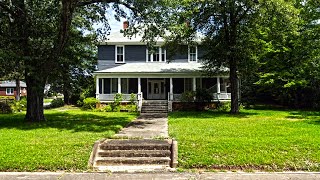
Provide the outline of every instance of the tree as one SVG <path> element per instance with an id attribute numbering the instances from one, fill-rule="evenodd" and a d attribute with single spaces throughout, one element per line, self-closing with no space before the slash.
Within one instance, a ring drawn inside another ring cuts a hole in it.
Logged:
<path id="1" fill-rule="evenodd" d="M 168 11 L 167 15 L 171 17 L 170 23 L 175 25 L 169 28 L 174 37 L 167 38 L 171 40 L 175 39 L 181 42 L 192 42 L 199 32 L 205 36 L 205 40 L 204 44 L 207 49 L 205 57 L 203 61 L 205 71 L 209 74 L 214 74 L 222 69 L 229 68 L 231 87 L 231 113 L 239 113 L 239 65 L 250 56 L 249 51 L 251 43 L 247 44 L 250 40 L 245 35 L 250 22 L 256 14 L 258 6 L 257 2 L 253 0 L 228 0 L 206 1 L 197 1 L 186 0 L 175 3 L 171 3 L 177 11 L 173 13 Z M 175 20 L 178 23 L 174 23 Z"/>
<path id="2" fill-rule="evenodd" d="M 41 1 L 25 0 L 0 1 L 0 12 L 1 30 L 0 34 L 1 44 L 0 60 L 5 61 L 12 55 L 16 56 L 16 60 L 20 61 L 23 66 L 23 72 L 27 85 L 28 96 L 27 97 L 27 111 L 25 119 L 33 122 L 45 120 L 43 109 L 44 86 L 48 78 L 53 76 L 61 70 L 59 61 L 57 61 L 63 52 L 67 44 L 72 21 L 75 17 L 77 11 L 85 12 L 83 16 L 92 22 L 100 22 L 104 23 L 104 31 L 98 31 L 105 34 L 110 28 L 107 20 L 106 13 L 109 8 L 113 9 L 117 12 L 116 19 L 127 16 L 123 6 L 132 10 L 131 18 L 136 18 L 139 12 L 146 12 L 145 5 L 153 1 L 138 1 L 98 0 L 45 0 Z M 91 18 L 92 15 L 98 13 L 98 19 Z"/>
<path id="3" fill-rule="evenodd" d="M 319 2 L 313 1 L 292 1 L 290 2 L 281 2 L 281 4 L 275 3 L 273 4 L 269 2 L 268 6 L 269 10 L 264 13 L 260 18 L 259 31 L 260 29 L 260 41 L 263 45 L 263 52 L 260 56 L 260 68 L 258 84 L 260 90 L 272 98 L 278 103 L 297 108 L 318 106 L 320 98 L 318 91 L 319 85 L 319 45 L 320 34 L 319 21 Z M 274 18 L 276 17 L 283 17 L 281 18 Z"/>

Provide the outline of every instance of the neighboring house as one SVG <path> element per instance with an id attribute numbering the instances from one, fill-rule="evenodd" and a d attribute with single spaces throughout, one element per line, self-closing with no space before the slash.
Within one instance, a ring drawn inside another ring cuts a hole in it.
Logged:
<path id="1" fill-rule="evenodd" d="M 0 81 L 0 96 L 15 96 L 16 94 L 16 81 Z M 22 96 L 26 96 L 27 94 L 27 92 L 26 87 L 27 87 L 25 82 L 20 81 L 20 95 Z"/>
<path id="2" fill-rule="evenodd" d="M 228 76 L 223 75 L 215 77 L 203 77 L 200 71 L 202 66 L 199 60 L 204 53 L 200 46 L 181 46 L 185 49 L 185 53 L 177 53 L 168 63 L 168 57 L 165 49 L 160 46 L 165 42 L 159 38 L 157 41 L 157 47 L 154 53 L 148 50 L 144 42 L 141 42 L 141 37 L 137 35 L 131 38 L 125 37 L 119 32 L 117 33 L 112 33 L 105 42 L 101 42 L 98 48 L 98 71 L 93 72 L 96 78 L 96 98 L 103 102 L 113 101 L 115 93 L 122 93 L 125 100 L 129 100 L 131 92 L 137 94 L 139 99 L 152 100 L 158 100 L 179 101 L 182 93 L 186 91 L 195 91 L 200 88 L 210 89 L 214 96 L 215 100 L 230 100 L 231 96 L 229 92 L 229 83 Z M 124 29 L 126 25 L 124 22 Z"/>

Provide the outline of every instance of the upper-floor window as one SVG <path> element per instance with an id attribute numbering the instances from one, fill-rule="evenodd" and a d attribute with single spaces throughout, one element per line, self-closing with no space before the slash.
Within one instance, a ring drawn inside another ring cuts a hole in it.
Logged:
<path id="1" fill-rule="evenodd" d="M 124 50 L 125 52 L 124 46 L 116 46 L 115 57 L 116 57 L 115 62 L 118 63 L 125 63 L 125 58 L 124 53 L 125 55 Z"/>
<path id="2" fill-rule="evenodd" d="M 189 46 L 188 49 L 188 61 L 191 62 L 197 62 L 197 57 L 198 59 L 197 55 L 198 53 L 197 50 L 198 52 L 197 46 Z"/>
<path id="3" fill-rule="evenodd" d="M 146 49 L 147 53 L 145 54 L 147 54 L 146 61 L 149 62 L 165 62 L 166 60 L 166 51 L 165 49 L 160 47 L 156 47 L 154 51 L 152 52 L 153 51 Z"/>
<path id="4" fill-rule="evenodd" d="M 14 95 L 14 88 L 6 88 L 6 95 Z"/>

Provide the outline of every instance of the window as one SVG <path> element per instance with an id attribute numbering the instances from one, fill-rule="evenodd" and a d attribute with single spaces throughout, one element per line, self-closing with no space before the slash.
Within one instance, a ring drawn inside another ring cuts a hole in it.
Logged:
<path id="1" fill-rule="evenodd" d="M 198 59 L 197 54 L 197 46 L 189 46 L 188 51 L 188 58 L 189 62 L 197 62 L 197 57 Z"/>
<path id="2" fill-rule="evenodd" d="M 111 93 L 114 94 L 118 93 L 118 78 L 112 78 L 111 81 Z"/>
<path id="3" fill-rule="evenodd" d="M 192 91 L 192 78 L 185 78 L 185 89 L 183 90 L 188 91 Z"/>
<path id="4" fill-rule="evenodd" d="M 124 53 L 125 55 L 124 50 L 124 46 L 116 46 L 115 57 L 116 57 L 115 62 L 118 63 L 125 63 L 125 58 Z"/>
<path id="5" fill-rule="evenodd" d="M 128 80 L 130 79 L 126 78 L 121 78 L 121 93 L 124 94 L 128 94 Z"/>
<path id="6" fill-rule="evenodd" d="M 153 53 L 151 50 L 146 49 L 147 53 L 146 62 L 165 62 L 166 60 L 166 51 L 165 49 L 160 47 L 156 47 Z"/>
<path id="7" fill-rule="evenodd" d="M 14 95 L 14 88 L 6 88 L 6 95 Z"/>

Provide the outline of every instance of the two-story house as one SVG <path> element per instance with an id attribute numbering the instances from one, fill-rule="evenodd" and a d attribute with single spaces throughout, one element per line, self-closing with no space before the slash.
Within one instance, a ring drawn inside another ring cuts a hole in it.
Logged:
<path id="1" fill-rule="evenodd" d="M 141 42 L 141 37 L 137 35 L 131 38 L 126 37 L 120 32 L 110 34 L 105 42 L 101 42 L 98 48 L 98 70 L 94 74 L 96 78 L 96 98 L 103 102 L 108 102 L 113 101 L 115 93 L 122 93 L 125 100 L 129 100 L 131 92 L 137 94 L 141 99 L 148 100 L 158 100 L 179 101 L 182 93 L 186 91 L 195 91 L 199 88 L 211 89 L 216 100 L 229 100 L 231 96 L 228 90 L 229 81 L 227 76 L 207 77 L 203 77 L 200 71 L 202 66 L 200 61 L 201 57 L 204 53 L 200 46 L 181 46 L 186 50 L 182 53 L 177 53 L 169 62 L 167 53 L 165 49 L 160 46 L 165 42 L 161 39 L 157 39 L 157 46 L 155 51 L 150 51 L 144 42 Z M 124 29 L 128 24 L 124 23 Z"/>

